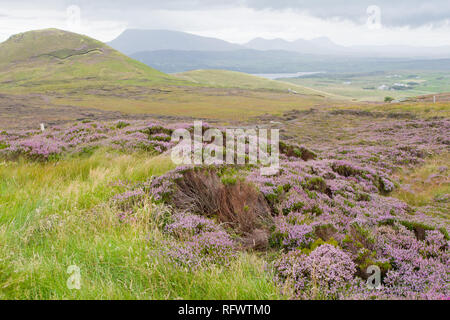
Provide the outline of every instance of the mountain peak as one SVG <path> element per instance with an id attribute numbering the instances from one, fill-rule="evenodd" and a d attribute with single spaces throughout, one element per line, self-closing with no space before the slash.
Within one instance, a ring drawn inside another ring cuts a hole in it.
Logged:
<path id="1" fill-rule="evenodd" d="M 319 37 L 309 40 L 312 42 L 322 44 L 329 44 L 336 45 L 332 40 L 327 37 L 323 36 L 324 37 Z"/>
<path id="2" fill-rule="evenodd" d="M 243 49 L 243 47 L 239 45 L 230 43 L 223 40 L 207 37 L 200 36 L 189 33 L 178 31 L 162 30 L 127 29 L 118 38 L 108 43 L 112 47 L 126 54 L 132 54 L 147 51 L 172 50 L 195 51 L 227 51 Z"/>

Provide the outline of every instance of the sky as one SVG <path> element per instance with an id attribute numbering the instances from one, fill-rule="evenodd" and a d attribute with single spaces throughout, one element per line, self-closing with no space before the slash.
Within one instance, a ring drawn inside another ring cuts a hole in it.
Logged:
<path id="1" fill-rule="evenodd" d="M 13 34 L 31 30 L 53 27 L 84 34 L 105 42 L 112 40 L 127 28 L 179 30 L 199 35 L 214 37 L 236 43 L 245 43 L 256 37 L 269 39 L 282 38 L 287 40 L 308 39 L 327 37 L 336 43 L 344 46 L 367 45 L 393 45 L 438 46 L 450 45 L 450 0 L 345 0 L 219 0 L 128 0 L 124 1 L 116 0 L 33 0 L 0 0 L 0 41 L 4 41 Z"/>

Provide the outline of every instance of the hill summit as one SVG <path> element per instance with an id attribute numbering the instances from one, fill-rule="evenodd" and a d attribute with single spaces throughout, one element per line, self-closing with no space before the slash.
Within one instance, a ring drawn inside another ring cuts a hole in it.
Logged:
<path id="1" fill-rule="evenodd" d="M 169 84 L 173 82 L 177 83 L 179 80 L 132 59 L 115 50 L 103 43 L 89 37 L 70 32 L 54 29 L 44 29 L 46 30 L 31 31 L 11 36 L 8 40 L 0 44 L 0 87 L 10 84 L 16 86 L 27 86 L 54 83 L 60 85 L 65 82 L 71 82 L 79 80 L 85 83 L 89 80 L 113 82 L 122 80 Z"/>
<path id="2" fill-rule="evenodd" d="M 43 30 L 33 31 L 17 34 L 12 36 L 6 41 L 0 44 L 0 64 L 15 62 L 19 62 L 30 59 L 37 59 L 43 57 L 51 57 L 62 60 L 79 55 L 84 55 L 94 51 L 98 53 L 106 53 L 107 49 L 104 44 L 91 38 L 74 33 L 55 29 L 47 29 Z"/>

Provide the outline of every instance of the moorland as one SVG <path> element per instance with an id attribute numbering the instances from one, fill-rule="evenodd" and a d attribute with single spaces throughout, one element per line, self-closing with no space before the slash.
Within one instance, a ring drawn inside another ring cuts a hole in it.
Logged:
<path id="1" fill-rule="evenodd" d="M 323 74 L 295 79 L 270 80 L 230 70 L 196 70 L 167 74 L 135 60 L 92 38 L 54 29 L 19 33 L 0 45 L 0 299 L 444 299 L 449 297 L 449 159 L 450 105 L 447 75 L 419 70 L 387 70 L 381 73 Z M 193 121 L 201 119 L 206 127 L 270 128 L 280 130 L 281 171 L 275 176 L 260 176 L 259 166 L 175 166 L 170 157 L 172 131 L 178 128 L 192 129 Z M 377 266 L 381 273 L 381 290 L 367 289 L 368 266 Z M 80 269 L 80 289 L 74 290 L 67 286 L 70 265 Z M 378 86 L 412 82 L 407 90 L 378 90 Z M 384 103 L 386 95 L 400 100 Z"/>

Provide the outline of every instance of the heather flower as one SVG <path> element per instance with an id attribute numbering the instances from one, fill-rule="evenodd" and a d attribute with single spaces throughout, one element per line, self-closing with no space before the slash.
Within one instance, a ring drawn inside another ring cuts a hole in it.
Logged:
<path id="1" fill-rule="evenodd" d="M 393 183 L 389 180 L 385 178 L 381 177 L 380 180 L 381 187 L 384 192 L 388 193 L 393 191 L 395 187 Z"/>
<path id="2" fill-rule="evenodd" d="M 448 251 L 449 247 L 449 241 L 446 240 L 444 235 L 441 231 L 437 230 L 427 230 L 425 239 L 424 243 L 423 254 L 428 257 L 437 257 L 441 256 L 443 252 Z"/>
<path id="3" fill-rule="evenodd" d="M 175 181 L 178 179 L 182 178 L 182 174 L 179 173 L 181 169 L 179 168 L 169 172 L 159 177 L 155 178 L 147 184 L 146 189 L 148 189 L 150 195 L 155 202 L 163 202 L 168 200 L 173 192 L 176 184 Z"/>
<path id="4" fill-rule="evenodd" d="M 57 140 L 53 140 L 37 136 L 32 137 L 13 141 L 7 149 L 6 147 L 6 152 L 19 155 L 23 155 L 28 156 L 35 159 L 39 159 L 46 160 L 53 156 L 59 155 L 65 148 L 67 146 L 62 142 Z"/>
<path id="5" fill-rule="evenodd" d="M 193 246 L 187 243 L 181 242 L 167 242 L 163 248 L 161 252 L 162 255 L 167 258 L 169 262 L 175 265 L 189 269 L 194 269 L 198 268 L 201 264 L 201 257 L 199 257 L 198 253 Z"/>
<path id="6" fill-rule="evenodd" d="M 151 140 L 169 141 L 171 140 L 171 136 L 165 133 L 155 133 L 157 134 L 152 134 L 150 137 Z"/>
<path id="7" fill-rule="evenodd" d="M 131 209 L 143 201 L 145 194 L 142 189 L 137 189 L 133 190 L 130 190 L 120 194 L 115 195 L 112 199 L 113 203 L 118 206 L 121 210 L 126 211 L 127 211 Z"/>
<path id="8" fill-rule="evenodd" d="M 107 146 L 116 149 L 126 151 L 142 150 L 152 152 L 162 153 L 173 147 L 170 137 L 171 129 L 165 127 L 161 124 L 155 123 L 147 123 L 143 121 L 126 121 L 120 120 L 108 123 L 92 122 L 88 122 L 78 123 L 68 127 L 57 126 L 48 128 L 43 132 L 37 130 L 10 132 L 0 135 L 0 153 L 8 157 L 21 155 L 38 160 L 47 160 L 65 153 L 81 153 L 88 148 L 100 146 Z"/>
<path id="9" fill-rule="evenodd" d="M 306 299 L 332 299 L 337 297 L 340 292 L 348 290 L 347 285 L 353 278 L 356 271 L 356 266 L 347 253 L 329 244 L 323 244 L 315 249 L 309 256 L 298 251 L 292 251 L 285 255 L 275 263 L 275 269 L 277 273 L 277 279 L 282 283 L 291 281 L 294 289 L 299 298 Z"/>
<path id="10" fill-rule="evenodd" d="M 178 238 L 183 240 L 192 238 L 192 236 L 195 236 L 205 232 L 214 232 L 219 230 L 218 226 L 211 220 L 201 216 L 188 214 L 184 213 L 179 213 L 173 216 L 174 222 L 166 226 L 166 232 L 170 233 Z"/>
<path id="11" fill-rule="evenodd" d="M 235 255 L 234 250 L 234 245 L 230 237 L 226 232 L 222 231 L 217 231 L 215 232 L 211 232 L 201 233 L 193 237 L 190 243 L 198 250 L 199 254 L 215 264 L 228 264 Z"/>
<path id="12" fill-rule="evenodd" d="M 167 257 L 171 263 L 190 269 L 195 269 L 204 266 L 208 267 L 214 264 L 221 265 L 228 265 L 236 256 L 235 247 L 229 235 L 223 231 L 216 231 L 214 232 L 206 232 L 197 234 L 189 241 L 172 243 L 168 248 L 163 251 L 163 255 Z"/>
<path id="13" fill-rule="evenodd" d="M 312 241 L 313 237 L 313 229 L 310 225 L 300 224 L 291 224 L 287 222 L 285 218 L 280 217 L 276 221 L 276 228 L 274 234 L 285 248 L 291 248 L 306 247 Z"/>

